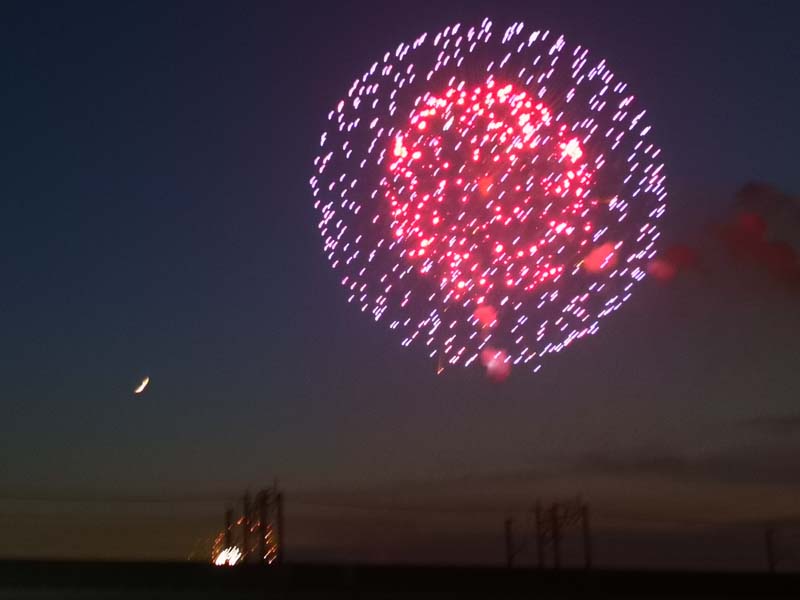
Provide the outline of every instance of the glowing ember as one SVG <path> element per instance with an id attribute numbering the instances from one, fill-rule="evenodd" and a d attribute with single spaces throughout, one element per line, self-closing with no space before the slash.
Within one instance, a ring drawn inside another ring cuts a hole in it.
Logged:
<path id="1" fill-rule="evenodd" d="M 492 326 L 497 318 L 497 311 L 491 305 L 481 305 L 474 311 L 474 316 L 484 329 Z"/>
<path id="2" fill-rule="evenodd" d="M 542 358 L 599 329 L 599 322 L 625 302 L 655 256 L 656 222 L 665 212 L 664 177 L 659 148 L 649 141 L 643 110 L 602 59 L 590 61 L 588 51 L 548 32 L 527 30 L 518 22 L 495 35 L 488 19 L 478 27 L 452 26 L 433 36 L 424 35 L 389 52 L 352 83 L 347 96 L 328 115 L 332 127 L 323 135 L 311 185 L 321 217 L 319 228 L 330 265 L 340 273 L 350 301 L 403 336 L 403 346 L 420 345 L 442 365 L 483 363 L 492 376 L 505 377 L 513 364 L 530 363 L 536 371 Z"/>
<path id="3" fill-rule="evenodd" d="M 612 268 L 616 265 L 617 259 L 617 254 L 614 243 L 607 242 L 591 250 L 583 261 L 583 265 L 586 270 L 591 273 L 598 273 Z"/>
<path id="4" fill-rule="evenodd" d="M 507 378 L 511 370 L 508 354 L 504 350 L 487 347 L 481 351 L 481 361 L 485 368 L 488 376 L 495 381 L 502 381 Z"/>

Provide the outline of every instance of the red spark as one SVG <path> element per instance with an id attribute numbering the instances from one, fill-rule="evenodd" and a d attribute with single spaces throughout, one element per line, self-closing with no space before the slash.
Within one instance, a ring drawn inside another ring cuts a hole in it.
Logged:
<path id="1" fill-rule="evenodd" d="M 504 350 L 491 347 L 486 347 L 481 353 L 481 360 L 486 370 L 488 376 L 495 381 L 500 382 L 506 379 L 509 375 L 511 370 L 511 366 L 508 359 L 508 355 Z"/>
<path id="2" fill-rule="evenodd" d="M 473 311 L 474 316 L 479 322 L 483 328 L 489 327 L 497 320 L 497 311 L 492 305 L 481 305 Z"/>
<path id="3" fill-rule="evenodd" d="M 615 244 L 611 242 L 606 242 L 592 249 L 583 261 L 583 266 L 586 271 L 590 273 L 598 273 L 612 268 L 616 265 L 617 259 L 617 253 L 615 249 Z"/>

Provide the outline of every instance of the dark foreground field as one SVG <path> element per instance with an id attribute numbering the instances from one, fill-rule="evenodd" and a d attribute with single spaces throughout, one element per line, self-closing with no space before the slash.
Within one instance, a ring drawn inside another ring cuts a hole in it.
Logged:
<path id="1" fill-rule="evenodd" d="M 800 598 L 800 575 L 654 572 L 580 571 L 539 572 L 525 569 L 415 567 L 291 565 L 278 568 L 244 567 L 222 568 L 190 563 L 117 563 L 0 561 L 0 598 L 195 598 L 382 599 L 479 598 L 489 600 L 525 598 L 547 599 L 570 598 L 670 598 Z"/>

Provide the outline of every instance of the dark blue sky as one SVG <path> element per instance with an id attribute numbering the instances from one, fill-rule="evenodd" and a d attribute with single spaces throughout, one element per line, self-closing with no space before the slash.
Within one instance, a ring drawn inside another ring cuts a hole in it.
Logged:
<path id="1" fill-rule="evenodd" d="M 51 498 L 116 494 L 216 494 L 224 498 L 279 477 L 290 490 L 366 488 L 408 480 L 440 480 L 557 465 L 578 469 L 569 488 L 584 486 L 587 465 L 649 464 L 650 458 L 675 457 L 702 471 L 701 482 L 715 482 L 721 463 L 749 474 L 797 450 L 797 432 L 775 437 L 741 424 L 756 417 L 797 414 L 797 297 L 773 288 L 756 274 L 740 275 L 723 266 L 714 277 L 683 280 L 671 288 L 648 285 L 593 339 L 545 364 L 538 377 L 517 371 L 501 386 L 490 384 L 477 369 L 436 377 L 432 363 L 349 306 L 321 251 L 307 178 L 327 112 L 346 91 L 348 83 L 387 49 L 422 32 L 490 16 L 499 24 L 518 19 L 563 33 L 606 58 L 646 105 L 666 159 L 670 200 L 665 226 L 669 240 L 695 239 L 705 220 L 726 218 L 736 188 L 753 179 L 768 182 L 793 195 L 800 191 L 796 149 L 800 100 L 798 10 L 795 2 L 526 2 L 293 3 L 5 3 L 0 14 L 0 62 L 5 82 L 0 97 L 2 235 L 0 239 L 0 373 L 4 381 L 0 427 L 0 496 Z M 785 494 L 798 496 L 799 480 L 776 475 Z M 146 373 L 153 380 L 146 394 L 134 397 L 130 391 Z"/>

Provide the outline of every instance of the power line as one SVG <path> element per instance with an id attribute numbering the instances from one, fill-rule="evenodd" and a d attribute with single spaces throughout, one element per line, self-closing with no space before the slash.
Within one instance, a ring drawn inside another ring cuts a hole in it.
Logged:
<path id="1" fill-rule="evenodd" d="M 40 495 L 16 495 L 0 496 L 0 502 L 21 502 L 26 503 L 31 502 L 61 504 L 68 503 L 81 503 L 160 504 L 210 504 L 222 502 L 232 497 L 228 495 L 218 495 L 181 496 L 122 495 L 52 495 L 48 496 Z"/>
<path id="2" fill-rule="evenodd" d="M 0 496 L 0 503 L 36 503 L 61 505 L 68 504 L 197 504 L 215 505 L 231 501 L 233 494 L 213 493 L 212 494 L 176 495 L 50 495 L 24 494 Z M 477 514 L 496 515 L 527 511 L 528 507 L 490 506 L 449 506 L 426 504 L 396 504 L 357 502 L 344 502 L 296 499 L 293 495 L 292 506 L 372 512 L 395 512 L 425 514 Z M 763 528 L 764 518 L 733 521 L 655 517 L 637 514 L 622 514 L 617 510 L 605 512 L 601 510 L 594 512 L 595 520 L 603 525 L 616 524 L 667 525 L 689 527 L 716 527 L 720 528 L 749 527 Z M 800 515 L 789 515 L 782 518 L 768 518 L 769 522 L 788 527 L 800 526 Z M 0 507 L 0 513 L 9 513 Z"/>
<path id="3" fill-rule="evenodd" d="M 323 508 L 385 512 L 437 513 L 450 514 L 470 514 L 474 513 L 493 514 L 501 514 L 508 511 L 506 509 L 495 507 L 460 507 L 433 505 L 411 505 L 346 503 L 294 500 L 293 497 L 292 502 L 293 505 Z"/>

